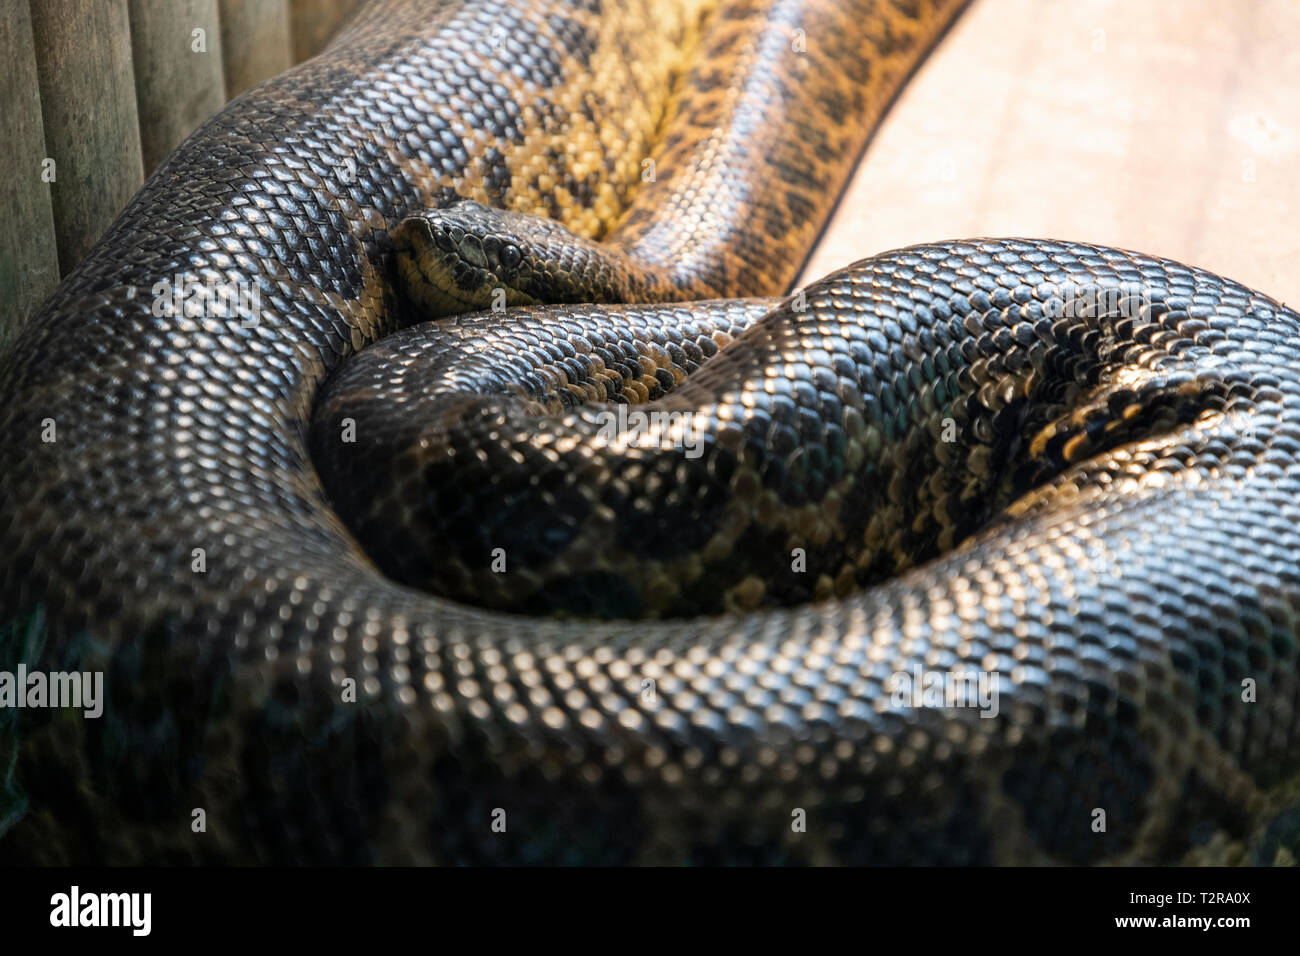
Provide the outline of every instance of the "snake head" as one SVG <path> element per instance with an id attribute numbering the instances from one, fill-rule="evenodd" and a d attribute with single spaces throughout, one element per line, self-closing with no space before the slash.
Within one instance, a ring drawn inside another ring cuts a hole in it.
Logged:
<path id="1" fill-rule="evenodd" d="M 620 301 L 621 291 L 610 284 L 616 270 L 609 266 L 610 252 L 550 219 L 490 207 L 468 200 L 410 215 L 392 232 L 400 282 L 409 298 L 435 317 L 498 307 L 548 303 Z"/>

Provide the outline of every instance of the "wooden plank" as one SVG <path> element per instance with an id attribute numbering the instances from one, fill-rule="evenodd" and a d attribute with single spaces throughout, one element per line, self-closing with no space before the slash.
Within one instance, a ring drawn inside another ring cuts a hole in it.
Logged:
<path id="1" fill-rule="evenodd" d="M 0 99 L 7 105 L 0 115 L 0 141 L 3 145 L 3 216 L 0 220 L 0 347 L 5 343 L 46 298 L 60 279 L 49 182 L 42 175 L 46 153 L 31 21 L 26 2 L 0 4 Z"/>
<path id="2" fill-rule="evenodd" d="M 51 192 L 60 269 L 65 276 L 81 259 L 143 182 L 127 0 L 65 0 L 55 3 L 32 0 L 31 14 L 46 150 L 55 163 L 55 180 Z"/>
<path id="3" fill-rule="evenodd" d="M 290 0 L 290 20 L 294 62 L 298 63 L 313 56 L 324 47 L 357 7 L 360 0 Z"/>
<path id="4" fill-rule="evenodd" d="M 1294 305 L 1300 302 L 1300 242 L 1294 225 L 1300 218 L 1300 194 L 1295 185 L 1300 156 L 1300 9 L 1292 0 L 1227 4 L 1213 0 L 1096 0 L 1090 3 L 1043 3 L 1038 0 L 981 0 L 971 7 L 903 95 L 870 147 L 839 212 L 801 278 L 804 283 L 867 255 L 918 242 L 981 236 L 1022 236 L 1092 241 L 1164 256 L 1210 269 Z"/>
<path id="5" fill-rule="evenodd" d="M 129 0 L 131 34 L 143 164 L 148 174 L 195 128 L 224 105 L 225 93 L 221 47 L 221 32 L 215 0 Z"/>
<path id="6" fill-rule="evenodd" d="M 219 7 L 227 97 L 231 98 L 265 79 L 287 70 L 292 64 L 292 57 L 287 0 L 220 0 Z"/>

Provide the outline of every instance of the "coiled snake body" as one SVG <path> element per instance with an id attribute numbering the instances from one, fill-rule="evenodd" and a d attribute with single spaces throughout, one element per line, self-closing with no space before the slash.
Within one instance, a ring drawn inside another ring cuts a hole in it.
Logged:
<path id="1" fill-rule="evenodd" d="M 0 639 L 4 666 L 104 672 L 105 712 L 10 710 L 0 734 L 6 764 L 0 857 L 44 861 L 785 862 L 1289 861 L 1300 831 L 1300 564 L 1300 315 L 1227 280 L 1165 260 L 1061 241 L 985 240 L 922 246 L 873 257 L 783 300 L 731 299 L 786 291 L 883 107 L 957 11 L 950 3 L 798 0 L 663 5 L 624 0 L 432 4 L 379 0 L 320 57 L 238 98 L 179 147 L 20 336 L 0 367 Z M 177 278 L 258 290 L 251 315 L 159 307 Z M 921 693 L 935 674 L 945 688 L 973 674 L 997 691 L 981 708 Z M 649 400 L 657 413 L 634 441 L 600 416 Z M 422 312 L 488 308 L 500 300 L 526 308 L 412 327 Z M 630 304 L 542 306 L 590 297 Z"/>

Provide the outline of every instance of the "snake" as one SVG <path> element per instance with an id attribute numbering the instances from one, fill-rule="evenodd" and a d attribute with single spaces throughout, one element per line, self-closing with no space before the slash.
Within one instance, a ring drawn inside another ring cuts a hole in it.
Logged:
<path id="1" fill-rule="evenodd" d="M 166 159 L 0 358 L 0 669 L 102 675 L 102 714 L 70 705 L 0 709 L 0 860 L 25 863 L 730 864 L 1292 863 L 1300 849 L 1300 315 L 1260 292 L 1172 260 L 1073 241 L 993 238 L 937 242 L 874 255 L 799 289 L 795 281 L 882 114 L 961 11 L 953 0 L 371 0 L 318 56 L 232 99 Z"/>

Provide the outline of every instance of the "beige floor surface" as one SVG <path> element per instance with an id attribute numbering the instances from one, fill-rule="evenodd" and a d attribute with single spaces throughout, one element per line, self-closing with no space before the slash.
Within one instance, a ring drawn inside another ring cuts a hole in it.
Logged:
<path id="1" fill-rule="evenodd" d="M 1011 235 L 1091 240 L 1173 258 L 1222 273 L 1294 305 L 1300 302 L 1300 1 L 1272 0 L 976 0 L 899 99 L 869 149 L 832 224 L 805 271 L 804 283 L 874 252 L 936 239 Z"/>

